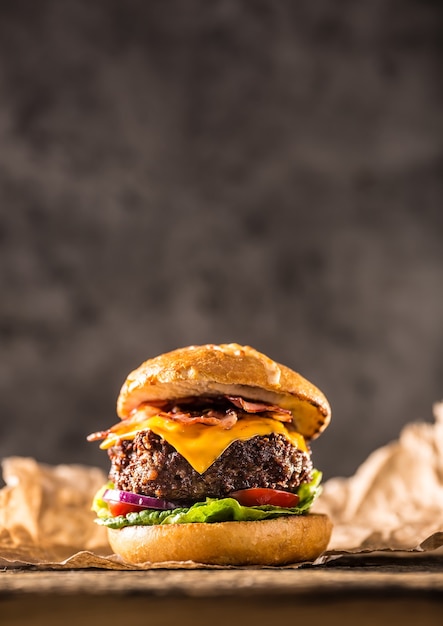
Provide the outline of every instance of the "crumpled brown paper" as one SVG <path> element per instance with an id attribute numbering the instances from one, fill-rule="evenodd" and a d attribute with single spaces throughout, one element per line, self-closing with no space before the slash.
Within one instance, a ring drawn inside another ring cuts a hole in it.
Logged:
<path id="1" fill-rule="evenodd" d="M 49 466 L 37 463 L 33 458 L 11 457 L 3 460 L 2 464 L 3 478 L 6 485 L 0 492 L 0 565 L 8 565 L 14 562 L 21 563 L 48 563 L 59 562 L 83 550 L 89 550 L 101 555 L 110 553 L 104 529 L 93 523 L 94 515 L 91 511 L 91 499 L 96 490 L 103 484 L 105 477 L 100 469 L 75 465 Z"/>
<path id="2" fill-rule="evenodd" d="M 409 423 L 400 434 L 399 439 L 374 451 L 350 478 L 333 478 L 325 483 L 322 494 L 312 510 L 327 513 L 332 519 L 334 526 L 328 550 L 358 552 L 364 550 L 392 549 L 397 550 L 430 550 L 443 546 L 443 402 L 434 406 L 435 423 Z"/>
<path id="3" fill-rule="evenodd" d="M 424 550 L 443 554 L 443 403 L 434 407 L 435 423 L 411 423 L 403 429 L 399 439 L 373 452 L 351 478 L 333 478 L 325 483 L 322 494 L 312 510 L 327 513 L 335 524 L 328 552 L 319 559 L 318 564 L 345 554 L 366 554 L 389 551 L 395 554 L 423 554 Z M 30 458 L 12 457 L 2 460 L 3 476 L 6 486 L 0 490 L 0 567 L 69 568 L 134 569 L 163 568 L 194 568 L 203 566 L 192 562 L 148 564 L 137 568 L 125 565 L 119 558 L 112 554 L 107 542 L 105 529 L 93 523 L 95 515 L 90 510 L 93 494 L 107 479 L 100 469 L 75 465 L 61 465 L 53 467 L 41 464 Z"/>

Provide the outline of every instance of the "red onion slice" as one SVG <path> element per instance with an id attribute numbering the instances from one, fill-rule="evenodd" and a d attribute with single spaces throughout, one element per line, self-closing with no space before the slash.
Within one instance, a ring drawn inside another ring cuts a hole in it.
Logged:
<path id="1" fill-rule="evenodd" d="M 123 502 L 144 508 L 164 510 L 173 509 L 177 508 L 177 505 L 168 501 L 162 499 L 115 489 L 107 489 L 102 496 L 103 500 L 114 502 Z"/>

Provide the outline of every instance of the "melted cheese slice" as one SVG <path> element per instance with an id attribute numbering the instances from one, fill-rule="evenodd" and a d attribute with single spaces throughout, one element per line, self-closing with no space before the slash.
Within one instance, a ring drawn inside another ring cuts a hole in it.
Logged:
<path id="1" fill-rule="evenodd" d="M 255 416 L 250 416 L 239 419 L 231 429 L 225 429 L 220 425 L 209 426 L 204 424 L 183 424 L 171 419 L 161 416 L 154 416 L 141 421 L 125 420 L 114 429 L 103 442 L 100 447 L 106 449 L 114 445 L 121 439 L 133 439 L 140 430 L 149 430 L 162 437 L 182 455 L 198 473 L 203 474 L 221 454 L 236 440 L 245 441 L 255 436 L 264 436 L 274 433 L 283 435 L 297 448 L 303 451 L 307 451 L 306 443 L 302 435 L 294 431 L 289 431 L 283 423 L 273 419 Z"/>

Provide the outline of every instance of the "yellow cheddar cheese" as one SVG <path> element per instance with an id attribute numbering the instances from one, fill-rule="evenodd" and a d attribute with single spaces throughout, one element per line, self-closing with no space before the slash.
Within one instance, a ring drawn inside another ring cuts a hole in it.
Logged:
<path id="1" fill-rule="evenodd" d="M 230 429 L 224 429 L 221 425 L 185 424 L 163 416 L 158 415 L 142 420 L 125 420 L 111 431 L 100 447 L 105 450 L 116 444 L 121 439 L 129 440 L 134 438 L 137 432 L 148 429 L 160 436 L 176 449 L 190 464 L 200 474 L 204 473 L 221 454 L 236 440 L 245 441 L 255 436 L 265 436 L 274 433 L 284 435 L 294 446 L 303 451 L 307 451 L 306 443 L 302 435 L 294 431 L 289 431 L 283 423 L 271 418 L 259 417 L 253 415 L 239 419 Z"/>

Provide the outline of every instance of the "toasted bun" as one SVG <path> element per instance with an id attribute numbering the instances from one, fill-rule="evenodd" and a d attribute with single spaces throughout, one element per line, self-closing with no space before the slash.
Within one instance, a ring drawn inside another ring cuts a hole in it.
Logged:
<path id="1" fill-rule="evenodd" d="M 243 522 L 197 523 L 149 526 L 128 526 L 121 529 L 108 529 L 108 536 L 111 547 L 125 562 L 135 565 L 146 563 L 159 563 L 169 561 L 192 561 L 197 563 L 217 565 L 281 565 L 315 560 L 327 547 L 331 535 L 332 525 L 328 517 L 321 514 L 306 514 L 308 515 L 282 517 L 270 520 Z"/>
<path id="2" fill-rule="evenodd" d="M 306 439 L 314 439 L 325 429 L 329 422 L 331 413 L 329 403 L 321 391 L 299 374 L 250 347 L 236 344 L 226 344 L 218 345 L 209 344 L 200 346 L 191 346 L 173 351 L 148 360 L 130 373 L 121 390 L 117 403 L 117 413 L 123 419 L 127 418 L 141 403 L 158 400 L 170 400 L 183 397 L 206 395 L 239 395 L 247 399 L 268 402 L 291 410 L 295 427 Z"/>

